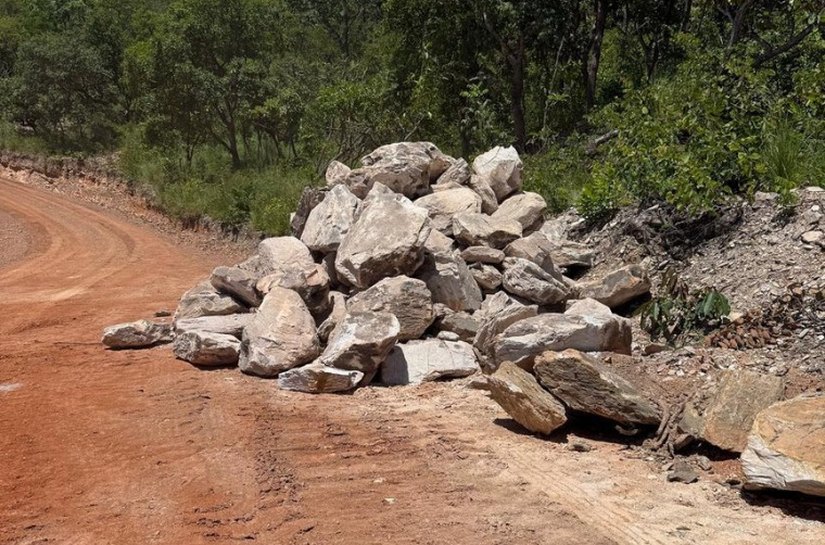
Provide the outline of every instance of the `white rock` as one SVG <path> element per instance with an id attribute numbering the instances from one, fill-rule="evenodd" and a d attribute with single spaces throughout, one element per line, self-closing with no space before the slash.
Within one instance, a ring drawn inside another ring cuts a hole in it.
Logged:
<path id="1" fill-rule="evenodd" d="M 203 366 L 217 366 L 234 365 L 238 362 L 241 342 L 235 337 L 231 335 L 192 330 L 176 336 L 173 345 L 173 351 L 176 357 L 193 364 Z"/>
<path id="2" fill-rule="evenodd" d="M 543 224 L 544 216 L 547 206 L 545 199 L 536 193 L 526 192 L 508 198 L 501 203 L 495 213 L 491 214 L 493 219 L 499 221 L 516 221 L 521 224 L 525 232 L 535 231 Z"/>
<path id="3" fill-rule="evenodd" d="M 149 347 L 158 344 L 171 342 L 172 338 L 172 330 L 171 325 L 152 322 L 147 320 L 140 320 L 135 322 L 118 324 L 104 328 L 102 342 L 105 346 L 116 349 Z"/>
<path id="4" fill-rule="evenodd" d="M 278 377 L 278 384 L 280 389 L 309 393 L 332 393 L 348 391 L 356 387 L 363 379 L 363 374 L 359 371 L 338 369 L 318 363 L 313 363 L 308 365 L 291 369 L 282 373 Z"/>
<path id="5" fill-rule="evenodd" d="M 550 305 L 562 303 L 570 297 L 570 290 L 564 282 L 547 273 L 540 267 L 534 263 L 525 259 L 517 258 L 506 258 L 504 264 L 504 272 L 502 283 L 505 290 L 509 293 L 523 298 L 531 302 L 541 305 Z"/>
<path id="6" fill-rule="evenodd" d="M 397 340 L 400 333 L 400 325 L 398 319 L 392 314 L 384 312 L 363 312 L 359 313 L 350 313 L 340 322 L 331 335 L 326 348 L 318 360 L 322 364 L 341 369 L 361 371 L 364 375 L 364 383 L 370 382 L 380 366 L 386 359 Z"/>
<path id="7" fill-rule="evenodd" d="M 454 311 L 473 310 L 480 308 L 482 300 L 482 294 L 469 268 L 456 252 L 431 254 L 427 256 L 418 277 L 425 282 L 432 295 L 433 302 L 444 304 Z"/>
<path id="8" fill-rule="evenodd" d="M 225 334 L 240 338 L 244 329 L 254 318 L 254 314 L 235 314 L 231 315 L 209 316 L 195 318 L 182 319 L 175 321 L 174 326 L 176 335 L 181 335 L 188 331 L 200 331 L 212 333 Z"/>
<path id="9" fill-rule="evenodd" d="M 474 213 L 462 213 L 453 217 L 452 226 L 455 239 L 468 246 L 487 246 L 500 249 L 522 236 L 522 225 L 515 220 L 495 220 L 486 214 Z"/>
<path id="10" fill-rule="evenodd" d="M 494 192 L 499 203 L 510 194 L 522 189 L 523 165 L 515 148 L 511 147 L 506 148 L 496 147 L 478 156 L 473 162 L 473 171 L 487 180 Z"/>
<path id="11" fill-rule="evenodd" d="M 399 340 L 410 340 L 420 338 L 433 322 L 434 318 L 432 295 L 424 281 L 403 276 L 383 279 L 366 291 L 354 295 L 347 304 L 348 311 L 353 313 L 373 311 L 374 312 L 388 312 L 396 316 L 400 324 Z"/>
<path id="12" fill-rule="evenodd" d="M 220 293 L 208 280 L 204 280 L 185 293 L 182 297 L 175 313 L 175 320 L 182 319 L 243 313 L 247 311 L 247 308 L 228 295 Z"/>
<path id="13" fill-rule="evenodd" d="M 327 253 L 336 251 L 344 237 L 348 233 L 355 221 L 356 213 L 361 201 L 356 197 L 343 185 L 336 185 L 328 192 L 323 201 L 310 212 L 301 236 L 301 241 L 312 251 Z"/>
<path id="14" fill-rule="evenodd" d="M 458 187 L 437 192 L 417 199 L 414 204 L 427 210 L 431 219 L 433 228 L 447 235 L 452 234 L 452 217 L 457 214 L 465 212 L 481 213 L 481 199 L 472 189 L 465 187 Z"/>
<path id="15" fill-rule="evenodd" d="M 469 376 L 478 371 L 479 367 L 472 346 L 464 342 L 451 342 L 435 339 L 410 341 L 410 342 L 396 345 L 382 367 L 381 376 L 382 383 L 388 385 L 397 385 L 414 384 L 446 378 L 459 378 Z"/>

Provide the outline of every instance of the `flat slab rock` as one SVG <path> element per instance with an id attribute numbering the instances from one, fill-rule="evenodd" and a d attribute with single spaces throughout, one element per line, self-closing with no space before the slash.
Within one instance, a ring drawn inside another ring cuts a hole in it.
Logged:
<path id="1" fill-rule="evenodd" d="M 459 378 L 469 376 L 480 370 L 472 346 L 464 342 L 450 342 L 437 339 L 412 341 L 395 346 L 381 369 L 381 383 L 389 385 L 419 384 L 423 382 L 433 381 L 444 378 Z"/>
<path id="2" fill-rule="evenodd" d="M 611 308 L 616 308 L 650 292 L 651 285 L 647 275 L 642 266 L 633 264 L 623 267 L 610 273 L 599 281 L 588 282 L 578 284 L 581 297 L 594 299 Z"/>
<path id="3" fill-rule="evenodd" d="M 244 328 L 252 321 L 254 314 L 245 313 L 217 316 L 208 316 L 197 318 L 182 319 L 175 322 L 175 334 L 180 335 L 188 331 L 201 331 L 213 333 L 226 334 L 241 338 Z"/>
<path id="4" fill-rule="evenodd" d="M 175 314 L 175 320 L 182 319 L 245 313 L 248 309 L 229 295 L 221 293 L 213 286 L 209 280 L 204 280 L 186 292 L 181 298 Z"/>
<path id="5" fill-rule="evenodd" d="M 363 373 L 353 370 L 345 370 L 329 367 L 319 363 L 313 363 L 305 366 L 291 369 L 278 375 L 278 385 L 280 389 L 314 394 L 343 392 L 354 389 L 363 379 Z"/>
<path id="6" fill-rule="evenodd" d="M 746 448 L 741 457 L 742 465 L 746 478 L 746 485 L 750 488 L 769 488 L 825 497 L 825 420 L 825 394 L 813 397 L 800 397 L 775 404 L 759 413 L 754 423 Z"/>
<path id="7" fill-rule="evenodd" d="M 570 409 L 598 416 L 624 424 L 656 425 L 660 422 L 661 414 L 657 406 L 640 393 L 639 389 L 597 359 L 576 350 L 566 350 L 562 352 L 546 352 L 535 360 L 534 372 L 539 382 Z"/>
<path id="8" fill-rule="evenodd" d="M 566 408 L 559 400 L 541 386 L 532 374 L 509 362 L 504 362 L 495 373 L 487 377 L 487 386 L 493 399 L 520 425 L 532 432 L 543 434 L 550 434 L 567 422 Z"/>
<path id="9" fill-rule="evenodd" d="M 105 346 L 115 349 L 130 349 L 150 347 L 159 344 L 171 342 L 173 337 L 171 325 L 158 323 L 147 320 L 141 320 L 134 322 L 118 324 L 103 329 L 102 342 Z"/>
<path id="10" fill-rule="evenodd" d="M 237 338 L 231 335 L 198 331 L 188 331 L 175 337 L 173 344 L 173 351 L 176 357 L 195 365 L 210 367 L 234 365 L 238 362 L 241 344 Z"/>
<path id="11" fill-rule="evenodd" d="M 782 398 L 785 386 L 784 378 L 768 375 L 764 375 L 746 370 L 729 370 L 724 373 L 718 385 L 710 394 L 704 403 L 697 399 L 687 405 L 679 426 L 682 431 L 723 449 L 735 452 L 741 452 L 746 448 L 749 434 L 757 414 Z"/>

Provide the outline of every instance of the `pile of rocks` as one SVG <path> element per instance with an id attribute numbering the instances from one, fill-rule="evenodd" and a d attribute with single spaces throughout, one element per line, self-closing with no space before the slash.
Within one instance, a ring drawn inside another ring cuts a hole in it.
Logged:
<path id="1" fill-rule="evenodd" d="M 616 351 L 629 354 L 632 341 L 629 323 L 609 310 L 649 291 L 650 284 L 639 266 L 628 266 L 597 282 L 578 283 L 567 275 L 591 267 L 594 255 L 589 248 L 560 237 L 553 225 L 545 222 L 546 203 L 540 195 L 522 191 L 522 163 L 515 149 L 498 147 L 477 157 L 472 164 L 447 156 L 429 142 L 403 142 L 380 147 L 362 159 L 362 167 L 354 169 L 333 161 L 326 172 L 327 188 L 306 190 L 292 219 L 293 236 L 263 239 L 256 254 L 238 265 L 217 267 L 208 278 L 183 295 L 171 325 L 143 321 L 106 328 L 103 343 L 114 348 L 134 348 L 170 342 L 177 357 L 200 366 L 238 365 L 244 373 L 277 378 L 281 388 L 311 392 L 343 392 L 374 381 L 396 385 L 472 375 L 482 367 L 492 373 L 504 360 L 527 367 L 546 350 Z"/>

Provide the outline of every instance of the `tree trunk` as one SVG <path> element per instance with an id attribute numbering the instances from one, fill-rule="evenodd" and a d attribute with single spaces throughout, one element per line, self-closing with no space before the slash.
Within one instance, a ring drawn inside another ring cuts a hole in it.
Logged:
<path id="1" fill-rule="evenodd" d="M 519 37 L 519 41 L 515 48 L 508 57 L 511 69 L 511 112 L 515 141 L 515 146 L 519 152 L 524 152 L 526 147 L 527 137 L 524 102 L 524 88 L 526 56 L 523 37 Z"/>
<path id="2" fill-rule="evenodd" d="M 591 34 L 590 44 L 584 64 L 585 88 L 585 107 L 588 112 L 595 104 L 596 98 L 597 78 L 600 60 L 603 39 L 606 25 L 607 9 L 606 5 L 608 0 L 594 0 L 595 14 L 595 18 L 593 28 Z"/>

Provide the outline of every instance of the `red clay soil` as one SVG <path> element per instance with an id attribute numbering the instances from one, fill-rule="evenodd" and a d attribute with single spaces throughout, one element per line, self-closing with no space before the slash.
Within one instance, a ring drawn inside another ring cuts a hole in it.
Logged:
<path id="1" fill-rule="evenodd" d="M 104 325 L 149 316 L 158 309 L 173 309 L 180 294 L 224 258 L 175 246 L 161 235 L 90 205 L 0 178 L 0 544 L 50 543 L 139 545 L 255 542 L 271 544 L 461 544 L 824 543 L 825 532 L 816 503 L 789 514 L 786 505 L 753 505 L 706 474 L 698 485 L 666 483 L 660 467 L 639 450 L 570 433 L 550 441 L 515 432 L 512 422 L 481 393 L 454 383 L 395 389 L 363 389 L 351 396 L 310 396 L 278 391 L 273 382 L 244 376 L 235 369 L 202 371 L 174 359 L 167 346 L 145 351 L 108 351 L 98 343 Z M 567 441 L 588 442 L 591 452 L 572 452 Z"/>

